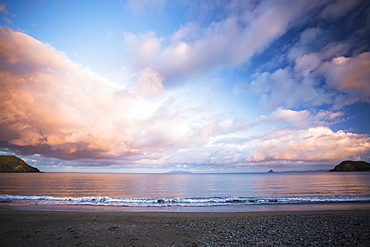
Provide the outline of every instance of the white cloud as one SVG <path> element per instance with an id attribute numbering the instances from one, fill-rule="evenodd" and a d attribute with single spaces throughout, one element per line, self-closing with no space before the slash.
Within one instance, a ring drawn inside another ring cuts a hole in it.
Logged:
<path id="1" fill-rule="evenodd" d="M 264 115 L 259 118 L 255 124 L 256 125 L 264 124 L 275 125 L 281 124 L 285 128 L 301 129 L 305 128 L 331 125 L 340 121 L 341 121 L 340 117 L 344 115 L 340 112 L 327 111 L 321 110 L 317 112 L 310 112 L 309 110 L 305 110 L 297 111 L 286 109 L 280 107 L 267 116 Z"/>
<path id="2" fill-rule="evenodd" d="M 157 72 L 148 67 L 143 71 L 142 71 L 137 80 L 136 84 L 139 88 L 142 93 L 147 97 L 151 97 L 156 96 L 162 93 L 164 90 L 162 82 L 164 78 Z"/>
<path id="3" fill-rule="evenodd" d="M 272 73 L 266 72 L 254 74 L 254 79 L 250 84 L 244 83 L 236 84 L 236 89 L 239 93 L 250 94 L 255 94 L 260 96 L 260 104 L 266 108 L 271 109 L 278 107 L 292 108 L 303 105 L 316 106 L 332 103 L 332 99 L 334 96 L 331 92 L 327 92 L 323 89 L 317 86 L 318 81 L 313 77 L 307 74 L 311 67 L 305 70 L 306 78 L 299 74 L 297 75 L 292 68 L 288 67 L 286 68 L 277 70 Z"/>
<path id="4" fill-rule="evenodd" d="M 308 44 L 324 32 L 315 28 L 310 28 L 302 32 L 298 41 L 289 51 L 287 55 L 288 64 L 283 68 L 279 68 L 274 71 L 268 71 L 255 73 L 252 78 L 251 82 L 240 82 L 235 85 L 234 92 L 260 96 L 260 104 L 266 108 L 271 109 L 278 107 L 283 107 L 287 108 L 321 106 L 326 104 L 331 105 L 334 109 L 339 109 L 344 106 L 363 101 L 369 101 L 370 91 L 369 84 L 370 76 L 369 71 L 370 63 L 370 57 L 369 52 L 364 52 L 350 56 L 345 56 L 342 54 L 348 54 L 354 46 L 350 44 L 350 40 L 346 41 L 333 42 L 325 42 L 315 47 Z"/>
<path id="5" fill-rule="evenodd" d="M 313 53 L 309 53 L 311 54 L 304 54 L 304 55 L 297 58 L 295 62 L 295 65 L 294 70 L 299 73 L 300 73 L 304 76 L 306 76 L 310 73 L 317 69 L 321 64 L 322 62 L 319 54 Z"/>
<path id="6" fill-rule="evenodd" d="M 164 45 L 164 39 L 157 37 L 151 32 L 144 34 L 137 35 L 130 33 L 125 34 L 125 41 L 129 48 L 135 52 L 132 55 L 136 60 L 135 68 L 142 69 L 149 66 L 165 77 L 165 84 L 170 84 L 177 83 L 185 78 L 206 73 L 212 69 L 224 66 L 236 66 L 248 61 L 255 54 L 263 50 L 267 45 L 286 31 L 287 29 L 302 13 L 320 4 L 318 3 L 309 3 L 306 1 L 297 1 L 293 2 L 283 1 L 264 1 L 253 8 L 248 8 L 244 11 L 237 11 L 236 5 L 245 5 L 241 2 L 234 1 L 230 4 L 234 6 L 228 16 L 219 21 L 210 23 L 208 26 L 203 27 L 196 23 L 189 23 L 184 25 L 177 31 L 173 35 L 169 45 Z M 133 44 L 135 49 L 131 49 Z"/>
<path id="7" fill-rule="evenodd" d="M 369 137 L 361 135 L 343 132 L 343 131 L 334 132 L 326 127 L 315 127 L 301 130 L 283 130 L 268 134 L 261 139 L 255 140 L 251 143 L 253 146 L 253 155 L 247 159 L 249 161 L 290 160 L 312 161 L 329 160 L 342 160 L 363 153 L 369 152 L 370 148 Z"/>

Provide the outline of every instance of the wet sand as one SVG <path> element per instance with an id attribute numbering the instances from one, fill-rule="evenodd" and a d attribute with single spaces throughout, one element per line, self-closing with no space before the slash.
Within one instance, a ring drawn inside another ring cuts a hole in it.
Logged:
<path id="1" fill-rule="evenodd" d="M 0 246 L 329 246 L 367 246 L 370 242 L 370 210 L 310 211 L 226 213 L 174 213 L 144 212 L 83 212 L 18 210 L 0 209 Z"/>

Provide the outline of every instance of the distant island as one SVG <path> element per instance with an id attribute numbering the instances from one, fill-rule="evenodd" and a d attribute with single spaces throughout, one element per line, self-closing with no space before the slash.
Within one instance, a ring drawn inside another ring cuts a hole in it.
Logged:
<path id="1" fill-rule="evenodd" d="M 13 155 L 0 155 L 0 172 L 3 173 L 15 173 L 34 172 L 41 172 L 36 168 L 29 165 L 21 159 Z"/>
<path id="2" fill-rule="evenodd" d="M 345 160 L 347 161 L 343 161 L 338 165 L 337 165 L 332 169 L 328 171 L 332 172 L 338 172 L 357 171 L 370 171 L 370 163 L 363 161 L 355 161 Z"/>

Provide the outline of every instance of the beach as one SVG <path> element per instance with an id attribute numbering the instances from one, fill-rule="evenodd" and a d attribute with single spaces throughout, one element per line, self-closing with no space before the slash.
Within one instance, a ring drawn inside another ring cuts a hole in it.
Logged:
<path id="1" fill-rule="evenodd" d="M 330 246 L 367 246 L 370 242 L 370 210 L 283 211 L 273 212 L 197 213 L 141 212 L 105 212 L 83 211 L 52 211 L 4 209 L 0 210 L 0 246 Z"/>

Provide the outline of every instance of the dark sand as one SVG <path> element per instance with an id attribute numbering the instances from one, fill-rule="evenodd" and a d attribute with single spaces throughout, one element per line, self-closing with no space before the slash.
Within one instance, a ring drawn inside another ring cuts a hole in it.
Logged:
<path id="1" fill-rule="evenodd" d="M 154 213 L 132 212 L 83 212 L 18 210 L 0 209 L 0 246 L 330 246 L 370 246 L 370 210 L 342 211 L 311 211 L 277 212 L 220 213 Z"/>

